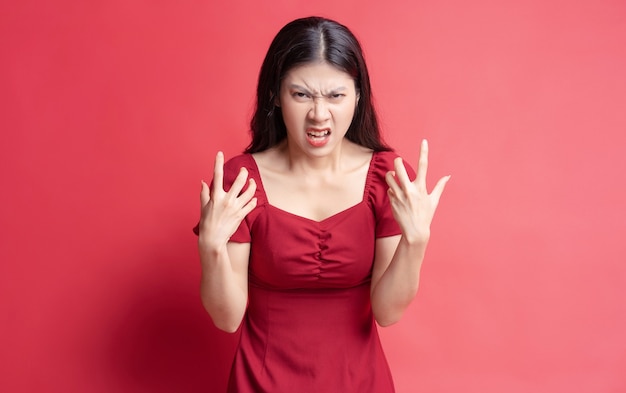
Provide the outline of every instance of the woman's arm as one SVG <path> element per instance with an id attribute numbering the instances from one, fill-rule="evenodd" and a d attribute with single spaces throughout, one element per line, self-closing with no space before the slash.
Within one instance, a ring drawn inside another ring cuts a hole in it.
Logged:
<path id="1" fill-rule="evenodd" d="M 199 251 L 202 269 L 200 292 L 203 305 L 217 327 L 227 332 L 235 332 L 240 324 L 246 309 L 248 291 L 247 287 L 248 263 L 250 248 L 250 243 L 236 243 L 230 242 L 224 250 L 210 250 L 199 246 Z"/>
<path id="2" fill-rule="evenodd" d="M 229 242 L 229 240 L 247 214 L 256 207 L 256 198 L 253 198 L 256 187 L 253 179 L 248 180 L 249 187 L 239 195 L 246 183 L 247 175 L 245 168 L 241 169 L 228 192 L 223 191 L 223 173 L 224 157 L 219 151 L 215 161 L 213 184 L 212 188 L 202 181 L 201 200 L 201 216 L 199 226 L 198 248 L 202 269 L 201 286 L 200 290 L 202 303 L 217 327 L 228 332 L 234 332 L 241 323 L 247 304 L 247 281 L 250 244 Z"/>
<path id="3" fill-rule="evenodd" d="M 416 181 L 411 182 L 403 165 L 400 157 L 393 162 L 395 171 L 387 173 L 386 180 L 389 187 L 388 193 L 394 217 L 401 229 L 402 235 L 377 239 L 375 259 L 372 276 L 371 296 L 373 313 L 380 326 L 388 326 L 398 321 L 416 294 L 418 289 L 420 272 L 427 245 L 430 237 L 430 226 L 441 195 L 450 176 L 446 176 L 438 181 L 431 194 L 428 194 L 426 187 L 426 176 L 428 161 L 428 146 L 426 140 L 422 141 Z"/>
<path id="4" fill-rule="evenodd" d="M 418 290 L 421 266 L 426 248 L 426 243 L 418 244 L 410 244 L 399 235 L 377 239 L 375 259 L 372 277 L 371 302 L 374 315 L 379 325 L 388 326 L 399 321 L 404 312 L 415 296 Z"/>

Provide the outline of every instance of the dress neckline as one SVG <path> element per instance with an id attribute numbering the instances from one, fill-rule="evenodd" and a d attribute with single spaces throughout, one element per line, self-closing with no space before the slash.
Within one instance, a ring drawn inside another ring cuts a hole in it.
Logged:
<path id="1" fill-rule="evenodd" d="M 287 211 L 270 203 L 264 187 L 263 180 L 259 168 L 255 159 L 249 152 L 247 155 L 253 168 L 257 175 L 255 180 L 257 181 L 257 192 L 261 192 L 266 206 L 284 215 L 288 216 L 307 222 L 318 224 L 323 224 L 338 218 L 354 210 L 366 202 L 371 184 L 371 179 L 374 168 L 375 167 L 374 162 L 377 156 L 378 152 L 374 151 L 371 155 L 365 181 L 361 200 L 355 204 L 330 215 L 321 220 L 317 220 Z"/>

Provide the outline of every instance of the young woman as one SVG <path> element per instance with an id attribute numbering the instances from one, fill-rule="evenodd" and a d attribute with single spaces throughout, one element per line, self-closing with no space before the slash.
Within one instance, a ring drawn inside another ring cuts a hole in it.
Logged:
<path id="1" fill-rule="evenodd" d="M 252 141 L 245 153 L 224 163 L 223 153 L 216 155 L 212 186 L 202 183 L 198 247 L 202 266 L 201 296 L 204 305 L 217 327 L 232 333 L 241 327 L 241 338 L 231 372 L 228 392 L 325 392 L 394 392 L 393 382 L 378 336 L 376 322 L 383 327 L 397 322 L 417 292 L 421 265 L 430 235 L 430 225 L 448 177 L 440 179 L 430 195 L 425 186 L 428 146 L 422 141 L 417 174 L 382 142 L 373 105 L 367 68 L 357 39 L 345 26 L 324 18 L 312 17 L 295 20 L 283 27 L 270 45 L 259 75 L 256 110 L 251 123 Z"/>

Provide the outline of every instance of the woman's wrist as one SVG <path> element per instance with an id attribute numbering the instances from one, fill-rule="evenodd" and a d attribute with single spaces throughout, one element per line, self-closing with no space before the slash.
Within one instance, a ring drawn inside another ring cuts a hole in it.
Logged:
<path id="1" fill-rule="evenodd" d="M 203 262 L 207 260 L 214 260 L 218 259 L 222 255 L 227 254 L 227 242 L 215 242 L 199 237 L 198 242 L 198 251 Z"/>
<path id="2" fill-rule="evenodd" d="M 426 247 L 430 238 L 430 230 L 425 231 L 416 231 L 412 233 L 408 234 L 409 233 L 403 233 L 400 242 L 404 243 L 408 246 L 413 247 Z"/>

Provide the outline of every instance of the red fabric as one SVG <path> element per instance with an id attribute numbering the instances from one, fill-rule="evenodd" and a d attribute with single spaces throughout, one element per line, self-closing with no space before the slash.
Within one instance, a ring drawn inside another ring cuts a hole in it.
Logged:
<path id="1" fill-rule="evenodd" d="M 225 166 L 225 184 L 231 184 L 241 167 L 246 167 L 257 183 L 258 206 L 247 216 L 230 241 L 251 243 L 249 274 L 249 304 L 242 326 L 241 340 L 233 364 L 228 392 L 304 392 L 369 392 L 386 393 L 394 391 L 392 378 L 380 343 L 370 304 L 370 283 L 376 238 L 399 234 L 400 230 L 392 215 L 386 192 L 385 173 L 393 168 L 394 153 L 382 152 L 372 156 L 361 202 L 326 219 L 318 222 L 286 212 L 268 203 L 258 169 L 251 155 L 242 155 L 229 160 Z M 410 177 L 414 178 L 414 171 L 408 167 Z"/>

